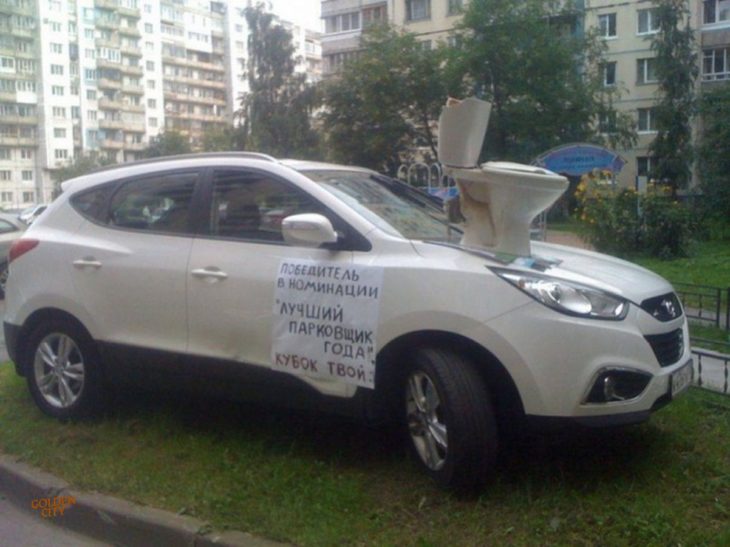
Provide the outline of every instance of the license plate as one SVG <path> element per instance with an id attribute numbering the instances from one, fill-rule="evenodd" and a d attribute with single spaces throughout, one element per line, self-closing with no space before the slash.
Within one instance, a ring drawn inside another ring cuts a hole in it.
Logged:
<path id="1" fill-rule="evenodd" d="M 691 358 L 686 364 L 672 374 L 670 378 L 671 393 L 672 397 L 676 397 L 686 390 L 691 384 L 693 377 L 693 363 Z"/>

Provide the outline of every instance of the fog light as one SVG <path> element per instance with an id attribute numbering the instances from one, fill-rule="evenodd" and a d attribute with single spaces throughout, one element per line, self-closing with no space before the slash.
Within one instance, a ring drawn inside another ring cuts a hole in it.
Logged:
<path id="1" fill-rule="evenodd" d="M 586 403 L 605 403 L 631 400 L 641 395 L 651 380 L 651 375 L 647 373 L 632 370 L 618 369 L 605 369 L 598 374 L 585 400 Z"/>

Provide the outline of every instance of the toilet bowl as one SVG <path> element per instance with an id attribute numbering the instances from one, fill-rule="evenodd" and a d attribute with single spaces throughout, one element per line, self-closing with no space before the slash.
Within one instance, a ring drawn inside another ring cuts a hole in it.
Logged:
<path id="1" fill-rule="evenodd" d="M 450 175 L 457 181 L 462 197 L 462 214 L 467 218 L 462 244 L 469 246 L 485 247 L 497 252 L 526 256 L 530 256 L 530 226 L 534 218 L 557 200 L 568 187 L 567 178 L 538 167 L 508 162 L 489 162 L 472 169 L 450 169 Z"/>
<path id="2" fill-rule="evenodd" d="M 451 101 L 443 108 L 439 121 L 439 159 L 446 175 L 453 177 L 460 191 L 461 212 L 465 219 L 463 245 L 486 248 L 495 252 L 524 256 L 530 256 L 530 225 L 534 218 L 558 199 L 568 187 L 568 181 L 565 177 L 539 167 L 508 162 L 488 162 L 478 167 L 477 162 L 481 150 L 491 108 L 489 103 L 472 98 L 461 101 Z"/>

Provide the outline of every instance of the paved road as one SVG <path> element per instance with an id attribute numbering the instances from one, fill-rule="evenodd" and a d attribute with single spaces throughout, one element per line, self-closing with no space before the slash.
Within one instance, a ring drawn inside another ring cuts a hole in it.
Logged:
<path id="1" fill-rule="evenodd" d="M 38 515 L 20 510 L 6 499 L 0 492 L 0 545 L 18 547 L 92 547 L 108 545 L 87 538 L 63 529 Z"/>

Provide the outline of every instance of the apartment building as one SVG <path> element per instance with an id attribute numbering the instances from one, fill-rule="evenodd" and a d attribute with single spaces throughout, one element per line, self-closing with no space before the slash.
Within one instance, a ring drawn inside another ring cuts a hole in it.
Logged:
<path id="1" fill-rule="evenodd" d="M 653 109 L 659 99 L 654 54 L 651 48 L 651 42 L 658 29 L 654 6 L 650 0 L 583 0 L 574 3 L 583 20 L 578 28 L 597 28 L 607 47 L 606 63 L 602 69 L 604 86 L 621 88 L 622 94 L 615 106 L 619 110 L 629 114 L 634 120 L 638 138 L 636 146 L 627 150 L 616 150 L 627 162 L 616 179 L 621 186 L 645 186 L 652 164 L 649 147 L 656 135 L 656 122 Z M 322 16 L 326 23 L 322 41 L 325 76 L 335 74 L 347 60 L 357 54 L 360 33 L 366 24 L 365 12 L 373 5 L 380 5 L 384 16 L 390 23 L 415 33 L 427 48 L 442 40 L 449 40 L 460 13 L 468 0 L 390 0 L 383 2 L 360 0 L 322 0 Z M 730 78 L 730 0 L 690 0 L 691 24 L 696 30 L 698 60 L 700 67 L 699 90 L 719 85 Z M 600 120 L 600 128 L 610 131 L 611 119 Z"/>
<path id="2" fill-rule="evenodd" d="M 242 9 L 254 2 L 195 0 L 0 0 L 0 208 L 16 208 L 51 199 L 53 190 L 51 171 L 71 161 L 78 153 L 92 153 L 114 162 L 133 161 L 146 147 L 150 139 L 166 129 L 178 131 L 197 143 L 209 128 L 231 124 L 240 94 L 246 89 L 245 74 L 248 32 Z M 293 33 L 301 70 L 311 69 L 315 80 L 322 61 L 318 34 L 281 20 Z"/>

